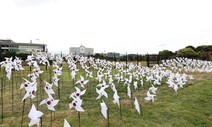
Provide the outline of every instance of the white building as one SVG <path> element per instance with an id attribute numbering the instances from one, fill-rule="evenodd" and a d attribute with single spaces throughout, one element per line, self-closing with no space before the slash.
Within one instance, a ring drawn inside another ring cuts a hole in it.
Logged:
<path id="1" fill-rule="evenodd" d="M 76 55 L 86 55 L 84 56 L 94 55 L 94 49 L 92 48 L 86 48 L 86 47 L 81 45 L 80 47 L 71 47 L 70 46 L 69 51 L 70 56 L 71 54 Z"/>
<path id="2" fill-rule="evenodd" d="M 25 53 L 32 54 L 30 53 L 37 52 L 45 52 L 46 54 L 47 50 L 47 45 L 45 44 L 29 43 L 17 43 L 9 39 L 3 40 L 5 39 L 0 39 L 0 53 L 7 52 Z"/>

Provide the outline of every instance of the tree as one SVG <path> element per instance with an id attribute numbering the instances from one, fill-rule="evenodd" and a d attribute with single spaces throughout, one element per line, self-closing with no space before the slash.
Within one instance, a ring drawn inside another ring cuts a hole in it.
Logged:
<path id="1" fill-rule="evenodd" d="M 190 48 L 194 50 L 194 52 L 196 48 L 194 46 L 190 45 L 185 47 L 186 48 Z"/>
<path id="2" fill-rule="evenodd" d="M 94 59 L 95 58 L 103 59 L 104 58 L 103 54 L 99 53 L 97 53 L 94 55 Z"/>
<path id="3" fill-rule="evenodd" d="M 168 56 L 173 55 L 173 52 L 168 50 L 162 50 L 164 51 L 160 51 L 159 54 L 160 55 Z"/>
<path id="4" fill-rule="evenodd" d="M 8 51 L 4 53 L 3 56 L 4 57 L 8 57 L 8 58 L 12 57 L 15 58 L 16 54 L 16 52 L 12 51 Z"/>
<path id="5" fill-rule="evenodd" d="M 193 49 L 189 48 L 184 48 L 177 51 L 177 56 L 184 57 L 195 57 L 199 56 L 199 53 L 195 52 Z"/>
<path id="6" fill-rule="evenodd" d="M 0 62 L 1 61 L 5 60 L 5 57 L 9 57 L 8 58 L 12 57 L 14 59 L 16 57 L 20 58 L 22 60 L 26 60 L 28 55 L 29 55 L 31 54 L 23 53 L 19 53 L 12 51 L 7 51 L 1 54 Z"/>
<path id="7" fill-rule="evenodd" d="M 212 52 L 212 45 L 207 45 L 209 46 L 203 45 L 205 46 L 201 45 L 203 46 L 198 46 L 195 51 L 198 52 L 210 52 L 208 51 Z"/>

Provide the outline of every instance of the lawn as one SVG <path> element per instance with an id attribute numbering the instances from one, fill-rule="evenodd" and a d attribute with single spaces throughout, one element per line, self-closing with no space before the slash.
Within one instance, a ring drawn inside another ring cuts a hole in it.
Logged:
<path id="1" fill-rule="evenodd" d="M 72 127 L 79 126 L 79 115 L 80 117 L 80 123 L 81 127 L 108 127 L 106 126 L 115 127 L 212 127 L 212 73 L 201 73 L 193 72 L 187 73 L 193 75 L 194 79 L 187 82 L 183 89 L 179 89 L 177 93 L 172 89 L 162 80 L 162 85 L 158 86 L 157 95 L 155 98 L 155 102 L 146 101 L 145 99 L 150 83 L 144 80 L 144 86 L 139 85 L 138 90 L 134 90 L 131 84 L 132 98 L 127 97 L 127 86 L 122 82 L 118 83 L 115 79 L 114 82 L 120 97 L 121 109 L 113 101 L 113 92 L 111 88 L 107 88 L 108 98 L 102 97 L 102 99 L 96 100 L 97 95 L 96 90 L 96 86 L 99 82 L 94 78 L 88 78 L 89 82 L 86 86 L 86 93 L 82 97 L 83 102 L 81 107 L 86 111 L 79 114 L 75 109 L 69 109 L 69 103 L 73 100 L 68 96 L 75 91 L 74 86 L 81 87 L 74 83 L 79 79 L 81 75 L 85 77 L 85 72 L 81 70 L 79 65 L 77 65 L 80 70 L 74 82 L 71 78 L 71 72 L 65 63 L 63 66 L 63 74 L 60 78 L 59 85 L 60 83 L 59 92 L 58 91 L 58 87 L 53 86 L 55 93 L 54 98 L 58 99 L 60 94 L 59 104 L 55 106 L 56 112 L 52 112 L 47 109 L 46 105 L 39 106 L 39 103 L 47 97 L 47 95 L 43 89 L 44 85 L 44 80 L 50 82 L 53 75 L 53 67 L 48 67 L 46 71 L 45 66 L 41 66 L 41 70 L 45 70 L 45 72 L 39 76 L 37 80 L 38 88 L 35 99 L 26 98 L 25 105 L 21 101 L 24 95 L 25 91 L 20 89 L 20 84 L 24 82 L 23 77 L 27 78 L 27 76 L 30 72 L 29 67 L 25 67 L 25 71 L 13 71 L 10 82 L 5 76 L 5 73 L 1 67 L 1 97 L 0 114 L 4 117 L 0 121 L 0 126 L 5 127 L 12 127 L 21 126 L 23 109 L 23 105 L 24 107 L 23 126 L 28 126 L 29 121 L 28 114 L 32 104 L 35 104 L 36 108 L 44 113 L 42 117 L 42 127 L 62 127 L 64 119 L 65 117 Z M 109 110 L 109 120 L 104 118 L 101 113 L 100 102 L 104 100 Z M 136 110 L 134 104 L 134 97 L 137 97 L 141 108 L 141 115 Z M 118 72 L 114 68 L 112 71 L 113 76 Z M 91 69 L 95 78 L 96 75 L 96 70 Z M 2 108 L 3 110 L 3 116 L 2 113 Z"/>

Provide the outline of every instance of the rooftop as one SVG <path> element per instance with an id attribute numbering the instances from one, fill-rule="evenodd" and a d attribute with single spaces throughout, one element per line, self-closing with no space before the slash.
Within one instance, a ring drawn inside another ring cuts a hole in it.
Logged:
<path id="1" fill-rule="evenodd" d="M 47 45 L 45 44 L 31 43 L 17 43 L 12 40 L 8 39 L 0 39 L 0 45 L 9 45 L 7 44 L 14 45 L 20 45 L 25 46 L 30 45 L 34 46 Z"/>

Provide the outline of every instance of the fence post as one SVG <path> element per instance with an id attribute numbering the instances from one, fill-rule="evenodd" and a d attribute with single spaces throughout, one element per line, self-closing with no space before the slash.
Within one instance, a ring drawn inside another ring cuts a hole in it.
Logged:
<path id="1" fill-rule="evenodd" d="M 149 67 L 149 55 L 148 54 L 146 55 L 147 67 Z"/>
<path id="2" fill-rule="evenodd" d="M 160 60 L 160 54 L 158 54 L 157 57 L 157 63 L 159 66 Z"/>
<path id="3" fill-rule="evenodd" d="M 3 61 L 2 57 L 2 53 L 1 44 L 0 46 L 0 62 Z"/>
<path id="4" fill-rule="evenodd" d="M 138 51 L 137 53 L 137 67 L 138 65 Z"/>
<path id="5" fill-rule="evenodd" d="M 127 67 L 128 62 L 128 56 L 126 51 L 126 69 L 128 66 Z"/>

